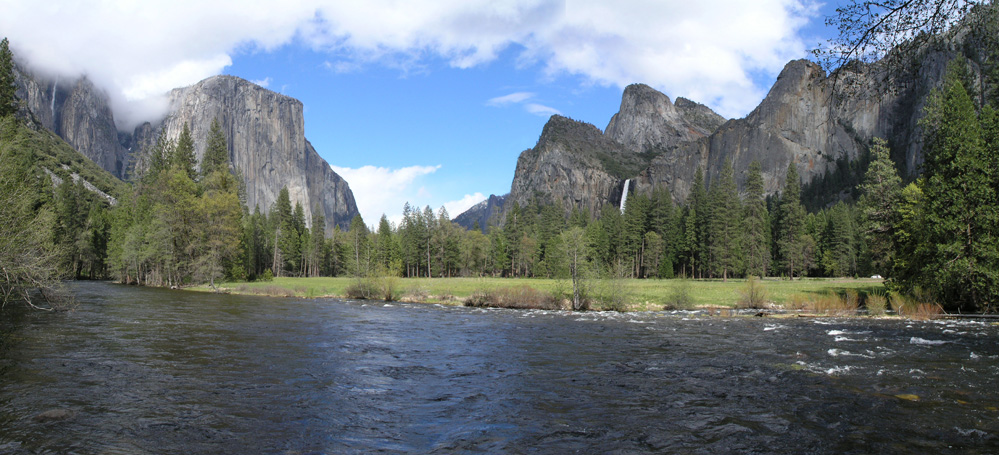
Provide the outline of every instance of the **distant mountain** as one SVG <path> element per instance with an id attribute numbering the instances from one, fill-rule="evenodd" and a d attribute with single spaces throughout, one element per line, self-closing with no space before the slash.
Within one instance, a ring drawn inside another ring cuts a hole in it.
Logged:
<path id="1" fill-rule="evenodd" d="M 73 81 L 50 79 L 19 69 L 17 76 L 18 95 L 41 125 L 58 135 L 78 151 L 118 178 L 129 178 L 149 165 L 144 149 L 156 140 L 161 130 L 165 130 L 167 138 L 176 140 L 185 122 L 191 127 L 199 162 L 212 119 L 218 118 L 227 137 L 231 160 L 242 173 L 247 192 L 247 202 L 251 211 L 258 206 L 265 213 L 275 201 L 281 188 L 287 186 L 293 203 L 301 203 L 309 224 L 313 208 L 318 206 L 327 220 L 325 228 L 330 233 L 335 225 L 346 226 L 358 212 L 353 195 L 348 185 L 318 154 L 304 136 L 304 118 L 302 102 L 232 76 L 216 76 L 189 87 L 175 89 L 169 94 L 170 108 L 168 115 L 158 122 L 142 124 L 129 134 L 117 131 L 107 96 L 84 77 Z"/>
<path id="2" fill-rule="evenodd" d="M 494 218 L 494 216 L 501 214 L 508 195 L 498 196 L 494 195 L 490 195 L 488 199 L 477 204 L 467 210 L 456 217 L 453 222 L 469 230 L 473 228 L 477 222 L 482 232 L 488 232 L 489 223 L 492 221 L 498 222 L 500 220 Z"/>
<path id="3" fill-rule="evenodd" d="M 985 82 L 974 46 L 965 45 L 968 34 L 957 33 L 926 45 L 907 67 L 886 69 L 882 64 L 849 64 L 830 76 L 815 63 L 798 59 L 787 64 L 763 101 L 745 118 L 725 121 L 707 107 L 679 97 L 674 105 L 666 95 L 640 83 L 625 88 L 620 109 L 611 119 L 604 133 L 590 124 L 555 115 L 547 122 L 535 147 L 520 153 L 508 200 L 523 205 L 532 199 L 561 205 L 567 212 L 577 206 L 597 214 L 605 204 L 619 205 L 625 181 L 630 180 L 630 192 L 649 194 L 656 188 L 668 188 L 676 202 L 684 203 L 691 191 L 696 170 L 701 168 L 709 184 L 718 175 L 726 161 L 732 162 L 741 191 L 751 162 L 760 161 L 767 194 L 776 194 L 783 186 L 789 164 L 794 164 L 804 183 L 823 181 L 828 201 L 849 195 L 860 176 L 838 176 L 846 169 L 854 173 L 862 172 L 862 165 L 849 164 L 864 158 L 872 137 L 888 138 L 894 157 L 902 175 L 915 176 L 922 161 L 922 132 L 919 124 L 929 92 L 941 83 L 947 63 L 960 55 L 968 56 L 976 99 L 986 99 L 994 89 Z M 888 79 L 894 84 L 886 90 L 883 82 Z"/>
<path id="4" fill-rule="evenodd" d="M 607 204 L 619 205 L 625 180 L 633 178 L 648 168 L 654 158 L 682 144 L 703 138 L 711 134 L 724 122 L 723 118 L 706 107 L 682 98 L 675 104 L 665 95 L 644 84 L 633 84 L 624 89 L 620 110 L 612 117 L 605 132 L 590 124 L 555 115 L 547 122 L 535 147 L 523 152 L 518 159 L 509 199 L 525 206 L 534 198 L 543 203 L 553 203 L 561 205 L 567 213 L 575 206 L 597 213 Z"/>

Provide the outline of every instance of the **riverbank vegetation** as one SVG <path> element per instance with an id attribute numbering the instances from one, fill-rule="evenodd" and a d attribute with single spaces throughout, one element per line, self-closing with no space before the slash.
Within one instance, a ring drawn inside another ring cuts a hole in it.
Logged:
<path id="1" fill-rule="evenodd" d="M 854 311 L 870 296 L 885 296 L 882 280 L 813 278 L 792 281 L 777 279 L 732 279 L 725 281 L 718 279 L 674 279 L 598 279 L 590 282 L 589 308 L 596 310 L 655 311 L 666 309 L 718 308 L 793 309 L 818 308 L 814 303 L 832 296 L 854 295 Z M 395 300 L 409 302 L 478 306 L 556 308 L 571 309 L 572 287 L 570 279 L 478 277 L 426 278 L 371 277 L 364 278 L 346 277 L 280 277 L 267 282 L 228 282 L 218 284 L 224 291 L 238 294 L 309 298 L 329 297 L 336 298 Z M 744 304 L 745 291 L 751 286 L 755 287 L 758 300 Z M 356 289 L 366 287 L 377 291 L 366 294 L 356 294 Z M 193 289 L 211 292 L 211 287 L 201 286 Z M 390 290 L 391 299 L 381 291 Z"/>

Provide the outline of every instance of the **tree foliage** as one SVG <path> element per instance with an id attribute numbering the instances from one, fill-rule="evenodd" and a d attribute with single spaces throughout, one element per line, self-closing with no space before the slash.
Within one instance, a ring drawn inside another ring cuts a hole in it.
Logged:
<path id="1" fill-rule="evenodd" d="M 943 87 L 932 94 L 927 105 L 923 125 L 926 130 L 925 161 L 920 186 L 922 196 L 916 207 L 918 230 L 906 227 L 910 244 L 903 266 L 899 268 L 898 278 L 903 288 L 911 290 L 920 287 L 933 293 L 936 298 L 947 306 L 963 310 L 994 309 L 999 305 L 999 143 L 986 141 L 996 138 L 995 112 L 988 106 L 978 113 L 961 80 L 961 61 L 948 66 Z"/>
<path id="2" fill-rule="evenodd" d="M 938 35 L 947 30 L 965 16 L 976 5 L 991 5 L 991 0 L 851 0 L 844 5 L 837 8 L 835 16 L 827 18 L 826 24 L 837 28 L 838 36 L 831 41 L 828 46 L 814 51 L 827 69 L 837 68 L 853 60 L 872 62 L 891 56 L 895 59 L 901 59 L 922 43 L 918 38 Z"/>
<path id="3" fill-rule="evenodd" d="M 3 38 L 0 42 L 0 117 L 10 116 L 17 112 L 18 105 L 16 95 L 16 88 L 14 76 L 14 62 L 13 55 L 9 47 L 9 43 L 7 38 Z"/>

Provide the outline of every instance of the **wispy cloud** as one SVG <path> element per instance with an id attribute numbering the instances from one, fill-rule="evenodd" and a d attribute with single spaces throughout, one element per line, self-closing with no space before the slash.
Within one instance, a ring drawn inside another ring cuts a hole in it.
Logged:
<path id="1" fill-rule="evenodd" d="M 529 103 L 525 105 L 525 110 L 530 113 L 536 115 L 544 117 L 549 117 L 556 114 L 561 115 L 560 111 L 554 108 L 547 106 L 539 104 L 533 103 Z"/>
<path id="2" fill-rule="evenodd" d="M 518 104 L 534 97 L 536 93 L 528 92 L 516 92 L 510 94 L 493 98 L 487 101 L 485 105 L 496 107 L 505 106 L 511 104 Z"/>
<path id="3" fill-rule="evenodd" d="M 41 8 L 35 2 L 5 2 L 0 25 L 16 54 L 44 73 L 66 75 L 86 74 L 99 86 L 108 90 L 114 104 L 142 103 L 167 91 L 221 72 L 238 52 L 269 51 L 293 42 L 331 55 L 331 68 L 342 71 L 374 63 L 406 72 L 421 71 L 427 61 L 443 58 L 456 68 L 470 68 L 496 60 L 504 49 L 516 49 L 516 59 L 528 66 L 539 64 L 548 76 L 577 75 L 582 83 L 623 87 L 641 81 L 674 96 L 680 95 L 705 103 L 727 117 L 740 116 L 752 110 L 769 88 L 756 85 L 754 74 L 777 74 L 788 60 L 806 55 L 801 29 L 818 14 L 817 0 L 624 0 L 620 2 L 539 0 L 434 0 L 341 2 L 314 0 L 287 3 L 259 2 L 248 8 L 242 0 L 151 0 L 137 3 L 82 1 Z"/>
<path id="4" fill-rule="evenodd" d="M 531 114 L 546 117 L 556 114 L 562 114 L 559 110 L 552 107 L 537 103 L 527 103 L 527 101 L 534 99 L 536 94 L 532 92 L 516 92 L 510 94 L 489 99 L 486 103 L 487 106 L 498 107 L 503 107 L 513 105 L 521 105 L 525 111 Z"/>
<path id="5" fill-rule="evenodd" d="M 265 77 L 264 79 L 258 80 L 251 80 L 251 82 L 255 84 L 265 88 L 269 87 L 270 83 L 272 82 L 272 78 L 270 77 Z"/>

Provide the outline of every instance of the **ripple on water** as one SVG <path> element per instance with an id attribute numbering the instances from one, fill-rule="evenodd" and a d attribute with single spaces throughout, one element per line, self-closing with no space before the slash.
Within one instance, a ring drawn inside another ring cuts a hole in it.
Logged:
<path id="1" fill-rule="evenodd" d="M 581 313 L 533 310 L 525 311 L 399 304 L 201 295 L 91 283 L 73 283 L 81 305 L 73 313 L 4 317 L 0 378 L 0 452 L 29 453 L 470 453 L 559 453 L 574 452 L 659 453 L 813 453 L 872 452 L 994 453 L 999 426 L 999 362 L 999 327 L 981 324 L 835 319 L 821 321 L 705 318 L 695 312 L 655 313 Z M 75 418 L 35 425 L 30 418 L 51 409 L 69 409 Z M 946 342 L 923 344 L 913 339 Z"/>

